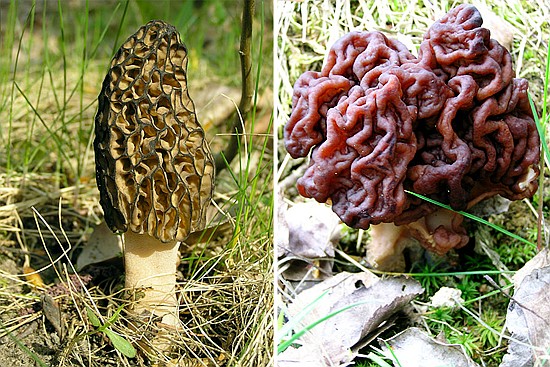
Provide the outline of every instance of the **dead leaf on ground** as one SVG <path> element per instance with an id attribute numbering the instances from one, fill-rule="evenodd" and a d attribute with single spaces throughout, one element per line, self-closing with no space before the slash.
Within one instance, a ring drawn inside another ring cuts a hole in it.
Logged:
<path id="1" fill-rule="evenodd" d="M 95 227 L 87 244 L 83 248 L 77 259 L 77 269 L 81 271 L 85 266 L 99 263 L 113 259 L 121 255 L 122 251 L 122 237 L 114 234 L 108 227 L 106 223 L 104 222 Z"/>
<path id="2" fill-rule="evenodd" d="M 549 254 L 548 250 L 544 249 L 523 267 L 514 278 L 515 288 L 513 299 L 509 304 L 506 320 L 506 326 L 512 335 L 508 348 L 508 352 L 504 357 L 500 367 L 521 367 L 542 366 L 548 359 L 548 352 L 550 348 L 550 303 L 550 268 L 548 264 Z"/>
<path id="3" fill-rule="evenodd" d="M 26 281 L 34 287 L 37 288 L 45 288 L 45 285 L 41 275 L 33 268 L 28 265 L 24 265 L 23 268 L 23 272 L 25 276 Z"/>
<path id="4" fill-rule="evenodd" d="M 43 313 L 46 318 L 54 328 L 61 339 L 65 338 L 64 337 L 64 326 L 62 314 L 59 304 L 52 296 L 44 293 L 41 297 L 42 305 L 42 309 Z"/>
<path id="5" fill-rule="evenodd" d="M 398 365 L 410 367 L 444 367 L 448 366 L 459 367 L 480 367 L 471 358 L 467 356 L 462 346 L 454 344 L 449 344 L 443 343 L 434 339 L 419 329 L 414 327 L 406 330 L 388 340 L 381 341 L 382 348 L 387 358 L 389 358 Z"/>
<path id="6" fill-rule="evenodd" d="M 298 340 L 299 348 L 290 347 L 279 355 L 279 367 L 298 366 L 336 366 L 347 365 L 356 357 L 357 353 L 353 347 L 369 334 L 374 331 L 390 317 L 424 291 L 416 280 L 408 278 L 385 278 L 381 279 L 369 272 L 353 274 L 343 272 L 322 282 L 310 289 L 304 291 L 297 296 L 293 303 L 288 306 L 288 317 L 290 322 L 325 292 L 327 292 L 317 303 L 311 312 L 304 317 L 294 331 L 313 323 L 339 310 L 346 309 L 322 322 L 313 328 Z"/>
<path id="7" fill-rule="evenodd" d="M 340 237 L 338 228 L 340 221 L 337 215 L 326 205 L 315 202 L 296 203 L 283 213 L 278 213 L 283 220 L 279 222 L 279 233 L 289 237 L 278 239 L 279 252 L 283 257 L 280 261 L 280 265 L 285 265 L 282 275 L 285 279 L 294 281 L 315 280 L 321 280 L 332 276 L 332 270 L 334 254 L 334 247 Z"/>
<path id="8" fill-rule="evenodd" d="M 513 275 L 514 288 L 517 289 L 519 288 L 525 277 L 532 273 L 534 270 L 550 266 L 550 252 L 548 248 L 544 248 L 544 249 L 531 259 L 520 269 Z"/>

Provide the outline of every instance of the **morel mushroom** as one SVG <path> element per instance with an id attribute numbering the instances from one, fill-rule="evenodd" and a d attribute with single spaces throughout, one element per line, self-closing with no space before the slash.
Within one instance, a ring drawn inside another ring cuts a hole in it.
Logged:
<path id="1" fill-rule="evenodd" d="M 106 221 L 112 232 L 124 232 L 124 258 L 126 274 L 126 288 L 143 289 L 144 296 L 137 300 L 133 310 L 138 314 L 147 311 L 162 318 L 164 324 L 179 325 L 178 303 L 175 291 L 179 241 L 184 241 L 190 232 L 201 229 L 204 225 L 206 211 L 212 196 L 214 177 L 213 159 L 203 130 L 198 121 L 187 88 L 187 51 L 175 27 L 160 21 L 151 21 L 126 40 L 114 57 L 98 98 L 99 106 L 95 121 L 95 141 L 96 177 Z"/>
<path id="2" fill-rule="evenodd" d="M 465 245 L 468 241 L 461 217 L 406 194 L 407 189 L 447 204 L 456 210 L 463 210 L 488 197 L 498 194 L 512 200 L 531 197 L 537 188 L 539 154 L 539 139 L 527 96 L 527 80 L 514 78 L 510 53 L 490 36 L 490 31 L 481 27 L 482 19 L 476 8 L 470 5 L 462 5 L 452 10 L 429 29 L 420 46 L 419 57 L 414 57 L 400 41 L 390 39 L 379 32 L 352 32 L 339 39 L 331 48 L 321 72 L 306 71 L 295 84 L 292 113 L 284 131 L 286 149 L 294 159 L 311 153 L 309 166 L 297 185 L 301 195 L 323 202 L 331 199 L 333 209 L 345 223 L 353 227 L 366 229 L 372 224 L 393 223 L 398 226 L 407 225 L 407 234 L 417 238 L 427 249 L 440 254 Z M 384 238 L 398 239 L 402 236 L 393 234 Z M 387 240 L 382 246 L 395 246 Z M 383 226 L 392 230 L 395 226 Z"/>

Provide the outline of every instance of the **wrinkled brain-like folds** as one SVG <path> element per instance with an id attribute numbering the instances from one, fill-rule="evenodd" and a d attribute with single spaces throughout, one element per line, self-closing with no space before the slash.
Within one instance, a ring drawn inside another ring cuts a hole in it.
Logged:
<path id="1" fill-rule="evenodd" d="M 497 42 L 491 39 L 489 30 L 481 28 L 482 20 L 476 8 L 469 5 L 462 5 L 452 10 L 429 29 L 420 47 L 419 56 L 415 57 L 398 41 L 389 39 L 379 32 L 351 32 L 332 45 L 321 72 L 306 71 L 296 82 L 293 99 L 293 111 L 284 131 L 286 148 L 293 158 L 310 155 L 310 164 L 297 186 L 301 195 L 324 202 L 330 199 L 334 210 L 344 222 L 353 227 L 368 228 L 370 224 L 388 223 L 408 224 L 434 210 L 432 205 L 407 196 L 404 190 L 411 190 L 451 205 L 454 209 L 462 210 L 487 197 L 498 194 L 513 200 L 532 196 L 537 187 L 539 140 L 527 97 L 527 81 L 516 79 L 509 52 Z"/>
<path id="2" fill-rule="evenodd" d="M 205 218 L 205 209 L 212 196 L 214 171 L 211 154 L 202 129 L 196 118 L 193 103 L 188 95 L 186 75 L 187 61 L 187 51 L 175 28 L 161 21 L 151 21 L 142 27 L 123 44 L 114 57 L 100 93 L 95 132 L 96 173 L 101 205 L 104 209 L 106 222 L 113 231 L 146 233 L 163 241 L 184 240 L 191 231 L 201 229 Z"/>

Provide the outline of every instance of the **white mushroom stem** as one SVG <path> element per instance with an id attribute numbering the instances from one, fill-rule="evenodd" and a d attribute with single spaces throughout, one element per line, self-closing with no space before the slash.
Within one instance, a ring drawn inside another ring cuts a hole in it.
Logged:
<path id="1" fill-rule="evenodd" d="M 397 226 L 392 223 L 383 223 L 375 225 L 371 225 L 370 230 L 371 241 L 367 245 L 367 261 L 373 266 L 379 270 L 386 271 L 403 271 L 405 268 L 405 260 L 403 255 L 403 251 L 407 244 L 410 240 L 407 228 L 403 226 Z"/>
<path id="2" fill-rule="evenodd" d="M 371 239 L 367 245 L 367 261 L 379 270 L 388 271 L 403 271 L 405 267 L 405 260 L 403 254 L 404 249 L 413 241 L 418 241 L 424 248 L 441 256 L 445 254 L 451 249 L 464 247 L 470 241 L 466 231 L 462 225 L 463 217 L 458 213 L 443 208 L 439 208 L 433 212 L 428 214 L 416 221 L 408 224 L 398 226 L 392 223 L 383 223 L 370 226 L 370 233 Z"/>
<path id="3" fill-rule="evenodd" d="M 125 287 L 134 290 L 140 296 L 133 305 L 133 311 L 139 315 L 146 311 L 162 318 L 162 323 L 175 327 L 179 326 L 178 301 L 175 290 L 176 284 L 176 271 L 179 260 L 179 242 L 175 241 L 167 243 L 163 243 L 155 238 L 145 234 L 138 234 L 128 230 L 124 235 Z"/>

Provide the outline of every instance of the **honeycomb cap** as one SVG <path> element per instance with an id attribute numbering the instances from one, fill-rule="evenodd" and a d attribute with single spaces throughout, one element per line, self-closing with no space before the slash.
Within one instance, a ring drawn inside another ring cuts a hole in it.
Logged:
<path id="1" fill-rule="evenodd" d="M 131 231 L 142 234 L 147 233 L 163 242 L 184 241 L 190 232 L 203 229 L 206 211 L 212 195 L 214 180 L 214 168 L 213 159 L 203 130 L 196 117 L 194 106 L 187 89 L 187 50 L 175 28 L 162 21 L 150 21 L 125 41 L 112 60 L 98 99 L 99 105 L 95 120 L 95 137 L 94 144 L 96 167 L 96 178 L 106 222 L 110 229 L 115 232 Z"/>

